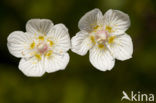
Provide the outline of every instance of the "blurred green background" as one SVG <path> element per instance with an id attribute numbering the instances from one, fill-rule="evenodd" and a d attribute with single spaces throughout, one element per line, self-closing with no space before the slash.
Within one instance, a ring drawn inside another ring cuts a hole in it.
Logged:
<path id="1" fill-rule="evenodd" d="M 129 95 L 131 91 L 145 93 L 152 93 L 156 95 L 156 0 L 1 0 L 0 3 L 0 103 L 121 103 L 122 91 L 126 91 Z M 131 26 L 127 32 L 132 38 L 134 46 L 133 58 L 129 60 L 121 62 L 122 61 L 116 61 L 115 67 L 111 71 L 103 72 L 99 71 L 93 67 L 90 63 L 87 55 L 82 57 L 69 51 L 71 59 L 67 67 L 64 71 L 59 71 L 54 73 L 48 74 L 46 73 L 43 77 L 39 78 L 30 78 L 25 76 L 18 68 L 19 59 L 9 54 L 6 44 L 7 42 L 7 36 L 12 32 L 18 30 L 25 31 L 25 25 L 28 20 L 32 18 L 47 18 L 52 20 L 55 24 L 59 23 L 63 23 L 69 28 L 69 32 L 71 37 L 75 35 L 75 33 L 79 31 L 77 25 L 79 20 L 85 13 L 95 8 L 100 8 L 104 14 L 109 8 L 121 10 L 126 13 L 128 13 L 131 19 Z M 128 101 L 124 101 L 127 103 Z"/>

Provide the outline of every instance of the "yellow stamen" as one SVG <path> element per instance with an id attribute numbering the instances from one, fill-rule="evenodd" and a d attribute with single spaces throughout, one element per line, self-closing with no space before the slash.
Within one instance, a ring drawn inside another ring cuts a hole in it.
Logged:
<path id="1" fill-rule="evenodd" d="M 98 44 L 98 46 L 100 49 L 104 48 L 104 45 L 102 44 Z"/>
<path id="2" fill-rule="evenodd" d="M 113 43 L 116 36 L 112 36 L 108 38 L 108 42 L 109 44 Z"/>
<path id="3" fill-rule="evenodd" d="M 44 40 L 44 36 L 39 36 L 38 39 L 43 41 Z"/>
<path id="4" fill-rule="evenodd" d="M 93 32 L 97 32 L 101 27 L 102 26 L 97 25 L 92 29 L 94 29 Z"/>
<path id="5" fill-rule="evenodd" d="M 45 55 L 45 56 L 50 57 L 52 55 L 53 51 L 51 50 L 49 50 Z"/>
<path id="6" fill-rule="evenodd" d="M 50 46 L 52 47 L 54 43 L 52 42 L 54 41 L 52 41 L 48 39 L 49 40 L 47 40 Z"/>
<path id="7" fill-rule="evenodd" d="M 94 30 L 98 29 L 99 27 L 97 24 L 94 28 Z"/>
<path id="8" fill-rule="evenodd" d="M 39 60 L 41 60 L 41 55 L 39 54 L 35 54 L 35 57 Z"/>
<path id="9" fill-rule="evenodd" d="M 34 40 L 30 45 L 30 49 L 34 49 L 35 45 L 35 44 Z"/>
<path id="10" fill-rule="evenodd" d="M 110 33 L 112 33 L 113 32 L 112 27 L 108 26 L 106 26 L 105 30 L 109 32 Z"/>
<path id="11" fill-rule="evenodd" d="M 90 39 L 93 44 L 97 43 L 95 41 L 95 40 L 94 36 L 90 36 Z"/>

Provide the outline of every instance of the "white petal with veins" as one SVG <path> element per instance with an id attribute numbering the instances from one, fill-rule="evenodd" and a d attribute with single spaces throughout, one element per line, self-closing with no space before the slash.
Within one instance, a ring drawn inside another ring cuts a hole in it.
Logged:
<path id="1" fill-rule="evenodd" d="M 102 14 L 102 12 L 98 9 L 94 9 L 90 11 L 85 14 L 80 20 L 78 24 L 78 26 L 80 30 L 84 30 L 90 32 L 93 30 L 93 29 L 97 24 L 98 19 L 101 18 Z"/>
<path id="2" fill-rule="evenodd" d="M 76 53 L 80 55 L 85 55 L 88 51 L 93 45 L 92 40 L 91 42 L 91 38 L 88 33 L 84 31 L 81 31 L 77 33 L 76 36 L 72 37 L 71 41 L 72 45 L 72 49 L 71 50 Z"/>
<path id="3" fill-rule="evenodd" d="M 103 25 L 108 26 L 112 28 L 112 33 L 111 34 L 117 35 L 121 35 L 122 34 L 129 28 L 130 24 L 130 20 L 128 15 L 123 12 L 118 10 L 113 10 L 112 9 L 108 10 L 104 15 L 104 19 L 103 17 L 104 23 L 105 24 Z"/>
<path id="4" fill-rule="evenodd" d="M 26 25 L 26 31 L 30 33 L 38 35 L 39 34 L 46 35 L 49 31 L 50 29 L 53 25 L 52 21 L 48 19 L 32 19 L 28 21 Z"/>
<path id="5" fill-rule="evenodd" d="M 102 48 L 100 48 L 97 46 L 96 46 L 90 50 L 89 58 L 92 65 L 99 70 L 103 71 L 110 70 L 114 67 L 115 61 L 108 49 L 106 47 Z"/>
<path id="6" fill-rule="evenodd" d="M 125 34 L 123 35 L 117 36 L 114 40 L 112 44 L 110 44 L 110 49 L 115 58 L 119 60 L 124 60 L 128 59 L 132 57 L 133 50 L 133 46 L 131 37 L 127 34 Z"/>
<path id="7" fill-rule="evenodd" d="M 59 52 L 57 53 L 65 52 L 69 50 L 71 46 L 70 43 L 70 37 L 68 31 L 68 29 L 62 24 L 57 24 L 51 28 L 47 35 L 47 39 L 48 38 L 54 42 L 54 52 Z"/>
<path id="8" fill-rule="evenodd" d="M 45 66 L 44 64 L 46 72 L 50 73 L 53 72 L 60 70 L 64 70 L 66 67 L 69 61 L 69 57 L 68 53 L 64 53 L 59 55 L 53 54 L 48 58 L 45 58 Z"/>
<path id="9" fill-rule="evenodd" d="M 30 49 L 30 45 L 33 40 L 34 37 L 30 34 L 29 33 L 25 33 L 21 31 L 16 31 L 14 32 L 13 32 L 9 35 L 7 39 L 8 41 L 7 45 L 10 53 L 15 56 L 18 57 L 29 57 L 31 56 L 31 52 L 32 52 Z"/>
<path id="10" fill-rule="evenodd" d="M 41 61 L 36 60 L 38 59 L 34 57 L 30 58 L 23 58 L 21 59 L 19 64 L 19 68 L 26 76 L 33 77 L 38 77 L 42 76 L 45 72 L 45 70 L 43 66 L 44 66 L 43 61 L 42 62 L 43 58 Z"/>

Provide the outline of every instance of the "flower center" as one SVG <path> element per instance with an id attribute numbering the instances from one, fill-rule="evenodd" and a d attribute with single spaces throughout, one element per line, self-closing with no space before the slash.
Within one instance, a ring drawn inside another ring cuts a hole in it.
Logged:
<path id="1" fill-rule="evenodd" d="M 38 51 L 42 54 L 43 54 L 48 51 L 48 45 L 47 44 L 43 42 L 42 44 L 42 42 L 38 44 L 37 47 Z"/>
<path id="2" fill-rule="evenodd" d="M 95 26 L 93 31 L 92 34 L 91 38 L 90 38 L 92 42 L 92 43 L 96 44 L 94 43 L 96 40 L 96 42 L 98 45 L 98 46 L 100 49 L 105 47 L 106 42 L 110 44 L 113 43 L 115 36 L 111 36 L 109 35 L 113 32 L 112 27 L 108 26 L 104 26 L 106 27 L 102 26 L 96 25 L 98 26 Z M 93 39 L 94 41 L 93 43 Z"/>
<path id="3" fill-rule="evenodd" d="M 53 42 L 53 41 L 43 36 L 38 36 L 30 45 L 30 49 L 34 51 L 32 55 L 33 55 L 39 60 L 41 60 L 41 56 L 43 55 L 47 57 L 50 57 L 52 53 L 52 50 L 51 49 L 54 43 Z"/>
<path id="4" fill-rule="evenodd" d="M 95 27 L 93 33 L 94 31 L 96 41 L 101 44 L 101 43 L 105 42 L 108 36 L 108 33 L 103 26 L 97 26 Z"/>

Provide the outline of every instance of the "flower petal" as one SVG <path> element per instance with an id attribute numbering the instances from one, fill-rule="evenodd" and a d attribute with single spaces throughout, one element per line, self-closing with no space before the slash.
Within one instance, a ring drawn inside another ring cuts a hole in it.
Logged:
<path id="1" fill-rule="evenodd" d="M 94 9 L 86 13 L 80 20 L 78 24 L 78 26 L 80 30 L 84 30 L 89 32 L 93 31 L 93 28 L 97 25 L 98 19 L 99 19 L 103 16 L 100 10 L 96 8 L 97 9 Z"/>
<path id="2" fill-rule="evenodd" d="M 83 56 L 84 55 L 85 55 L 92 46 L 94 44 L 91 42 L 94 42 L 94 40 L 91 41 L 91 39 L 88 33 L 84 31 L 81 31 L 77 33 L 76 36 L 72 37 L 71 41 L 72 45 L 72 49 L 71 50 L 76 53 Z"/>
<path id="3" fill-rule="evenodd" d="M 43 60 L 42 62 L 43 59 L 39 61 L 38 62 L 37 58 L 33 57 L 31 58 L 25 58 L 21 59 L 19 64 L 19 68 L 26 76 L 31 77 L 38 77 L 42 76 L 45 72 L 45 69 L 43 68 L 44 64 L 43 66 Z"/>
<path id="4" fill-rule="evenodd" d="M 44 64 L 46 72 L 50 73 L 53 72 L 60 70 L 61 70 L 65 69 L 67 65 L 69 62 L 69 57 L 68 53 L 64 53 L 59 55 L 55 54 L 51 55 L 51 57 L 45 58 L 45 66 Z"/>
<path id="5" fill-rule="evenodd" d="M 111 9 L 107 11 L 104 15 L 104 24 L 107 26 L 111 27 L 112 31 L 111 35 L 112 34 L 118 35 L 122 34 L 129 28 L 130 24 L 130 20 L 128 15 L 123 12 L 118 10 L 113 10 Z"/>
<path id="6" fill-rule="evenodd" d="M 110 70 L 114 67 L 115 61 L 111 54 L 107 48 L 103 48 L 103 50 L 101 47 L 101 49 L 97 46 L 93 46 L 95 47 L 90 50 L 89 58 L 92 65 L 99 70 L 103 71 Z"/>
<path id="7" fill-rule="evenodd" d="M 58 24 L 52 27 L 47 35 L 47 37 L 53 41 L 54 43 L 54 51 L 58 53 L 60 53 L 68 51 L 70 48 L 70 37 L 68 31 L 68 29 L 62 24 Z"/>
<path id="8" fill-rule="evenodd" d="M 115 58 L 119 60 L 124 60 L 128 59 L 132 57 L 133 50 L 133 46 L 131 37 L 129 35 L 125 34 L 123 35 L 117 36 L 114 40 L 112 44 L 110 44 L 110 50 Z"/>
<path id="9" fill-rule="evenodd" d="M 21 31 L 16 31 L 14 32 L 13 32 L 8 36 L 7 41 L 8 41 L 7 44 L 9 51 L 11 54 L 17 57 L 29 57 L 31 56 L 31 52 L 32 52 L 30 49 L 30 44 L 33 40 L 32 41 L 33 37 L 31 34 L 25 33 Z"/>
<path id="10" fill-rule="evenodd" d="M 52 21 L 48 19 L 32 19 L 28 21 L 26 25 L 26 31 L 31 33 L 34 34 L 39 34 L 46 35 L 48 33 L 50 29 L 53 25 Z"/>

